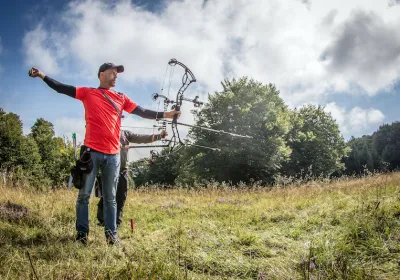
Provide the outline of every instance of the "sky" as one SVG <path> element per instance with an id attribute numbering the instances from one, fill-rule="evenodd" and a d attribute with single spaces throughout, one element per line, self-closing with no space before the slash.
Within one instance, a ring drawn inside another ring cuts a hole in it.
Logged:
<path id="1" fill-rule="evenodd" d="M 27 74 L 32 65 L 58 81 L 75 86 L 98 86 L 97 70 L 104 61 L 124 65 L 126 71 L 119 75 L 115 90 L 125 93 L 142 107 L 163 111 L 162 103 L 152 100 L 151 95 L 160 91 L 164 83 L 164 95 L 170 89 L 169 95 L 174 97 L 183 73 L 181 69 L 175 69 L 171 79 L 164 79 L 168 61 L 173 57 L 188 66 L 196 76 L 197 82 L 189 87 L 184 96 L 206 100 L 209 94 L 222 90 L 221 80 L 247 76 L 261 82 L 275 84 L 286 104 L 291 108 L 299 108 L 307 104 L 321 105 L 335 118 L 345 140 L 375 132 L 380 125 L 399 121 L 400 76 L 400 0 L 211 0 L 153 1 L 135 0 L 109 1 L 87 0 L 77 1 L 45 0 L 0 2 L 0 14 L 3 23 L 0 27 L 0 108 L 20 115 L 26 135 L 38 117 L 53 122 L 56 135 L 69 138 L 76 131 L 78 142 L 83 141 L 85 128 L 83 106 L 81 102 L 55 92 L 39 79 L 30 78 Z M 151 133 L 154 122 L 126 114 L 121 124 L 138 133 Z M 191 103 L 182 107 L 181 122 L 193 123 Z M 136 150 L 131 152 L 133 157 L 147 156 L 146 152 Z M 183 136 L 187 130 L 180 126 Z"/>

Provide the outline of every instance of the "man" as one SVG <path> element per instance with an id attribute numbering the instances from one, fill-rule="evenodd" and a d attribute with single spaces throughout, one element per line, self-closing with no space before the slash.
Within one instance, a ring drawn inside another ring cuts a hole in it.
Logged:
<path id="1" fill-rule="evenodd" d="M 116 65 L 112 63 L 104 63 L 99 67 L 98 74 L 100 85 L 98 88 L 83 87 L 77 87 L 63 84 L 47 76 L 38 69 L 33 67 L 29 72 L 29 76 L 34 77 L 40 77 L 50 87 L 58 92 L 79 100 L 83 103 L 85 110 L 86 129 L 84 143 L 85 149 L 91 152 L 91 156 L 93 163 L 93 168 L 90 173 L 84 175 L 84 185 L 79 191 L 76 206 L 76 225 L 77 235 L 76 239 L 86 245 L 89 231 L 88 205 L 91 192 L 97 172 L 101 170 L 103 182 L 104 214 L 104 225 L 106 240 L 108 244 L 112 245 L 118 243 L 118 239 L 116 223 L 116 193 L 120 163 L 120 131 L 122 112 L 124 110 L 129 113 L 148 119 L 168 118 L 172 119 L 176 113 L 178 118 L 181 113 L 174 110 L 167 112 L 157 112 L 145 109 L 139 106 L 126 95 L 112 90 L 116 83 L 118 75 L 124 71 L 123 65 Z"/>
<path id="2" fill-rule="evenodd" d="M 120 156 L 120 172 L 116 195 L 117 211 L 117 229 L 122 222 L 123 208 L 126 200 L 128 188 L 128 174 L 127 170 L 128 154 L 129 149 L 125 147 L 131 143 L 149 143 L 163 139 L 167 135 L 166 131 L 162 131 L 159 135 L 148 135 L 136 134 L 131 132 L 127 130 L 121 130 L 120 143 L 121 143 Z M 98 221 L 100 225 L 104 226 L 103 205 L 103 198 L 100 194 L 101 197 L 98 203 L 97 216 Z M 101 178 L 98 178 L 97 185 L 99 191 L 101 194 L 102 187 L 102 183 Z"/>

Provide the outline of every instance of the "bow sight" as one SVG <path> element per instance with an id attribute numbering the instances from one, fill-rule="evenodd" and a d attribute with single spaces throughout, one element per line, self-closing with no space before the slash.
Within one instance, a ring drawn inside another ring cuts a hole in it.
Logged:
<path id="1" fill-rule="evenodd" d="M 178 103 L 182 103 L 182 101 L 186 101 L 191 102 L 194 104 L 194 107 L 199 107 L 205 104 L 201 101 L 199 101 L 199 96 L 195 96 L 195 98 L 193 99 L 191 99 L 184 97 L 182 94 L 179 98 L 180 102 Z M 159 93 L 155 93 L 151 95 L 153 100 L 157 100 L 158 98 L 162 98 L 164 99 L 164 103 L 169 105 L 170 104 L 176 104 L 177 102 L 173 100 L 170 99 L 164 95 L 158 94 Z M 174 109 L 175 108 L 174 106 L 176 105 L 174 105 L 170 108 Z"/>

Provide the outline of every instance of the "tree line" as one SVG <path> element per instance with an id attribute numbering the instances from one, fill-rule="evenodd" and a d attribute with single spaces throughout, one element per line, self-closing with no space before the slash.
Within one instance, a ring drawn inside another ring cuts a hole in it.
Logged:
<path id="1" fill-rule="evenodd" d="M 131 176 L 137 187 L 150 182 L 154 184 L 169 185 L 179 184 L 188 185 L 210 181 L 229 182 L 233 185 L 258 181 L 264 184 L 273 184 L 279 178 L 286 177 L 295 178 L 338 177 L 344 175 L 362 175 L 366 172 L 393 170 L 400 165 L 400 138 L 396 134 L 400 127 L 399 123 L 387 124 L 380 127 L 373 135 L 353 138 L 346 142 L 340 133 L 338 125 L 331 115 L 322 106 L 306 105 L 301 108 L 289 109 L 280 96 L 276 87 L 272 84 L 263 84 L 245 77 L 240 79 L 226 80 L 221 83 L 222 90 L 209 95 L 207 105 L 195 114 L 197 125 L 244 135 L 252 135 L 252 139 L 239 138 L 194 128 L 190 132 L 189 137 L 190 143 L 210 147 L 217 147 L 221 151 L 210 151 L 197 147 L 189 146 L 176 152 L 162 151 L 163 156 L 153 161 L 139 161 L 130 163 Z"/>
<path id="2" fill-rule="evenodd" d="M 55 137 L 54 128 L 52 123 L 41 118 L 37 119 L 35 123 L 31 128 L 31 132 L 27 135 L 23 135 L 23 125 L 18 115 L 11 112 L 6 113 L 3 109 L 0 108 L 0 169 L 2 173 L 3 183 L 8 183 L 17 186 L 31 186 L 37 189 L 43 189 L 65 187 L 69 176 L 70 168 L 74 161 L 72 143 L 60 137 Z"/>
<path id="3" fill-rule="evenodd" d="M 300 108 L 289 109 L 280 96 L 277 88 L 272 84 L 264 84 L 244 77 L 239 79 L 226 80 L 221 83 L 222 89 L 208 96 L 208 101 L 201 110 L 195 112 L 195 125 L 204 126 L 237 134 L 253 136 L 250 138 L 244 138 L 193 128 L 189 132 L 187 143 L 216 148 L 220 150 L 208 150 L 200 147 L 188 145 L 178 151 L 166 149 L 160 151 L 161 156 L 152 161 L 147 158 L 129 164 L 130 176 L 136 187 L 148 184 L 173 185 L 191 185 L 209 181 L 228 182 L 234 185 L 241 183 L 261 182 L 261 184 L 272 184 L 280 177 L 304 178 L 327 177 L 347 175 L 361 175 L 366 172 L 394 170 L 400 165 L 400 122 L 380 126 L 373 134 L 351 139 L 346 142 L 340 133 L 338 125 L 331 115 L 321 106 L 307 105 Z M 16 185 L 28 185 L 41 189 L 65 187 L 69 176 L 69 171 L 74 162 L 73 155 L 74 151 L 71 141 L 55 136 L 53 124 L 41 118 L 37 119 L 28 135 L 23 135 L 22 122 L 17 114 L 0 109 L 0 166 L 4 180 Z"/>

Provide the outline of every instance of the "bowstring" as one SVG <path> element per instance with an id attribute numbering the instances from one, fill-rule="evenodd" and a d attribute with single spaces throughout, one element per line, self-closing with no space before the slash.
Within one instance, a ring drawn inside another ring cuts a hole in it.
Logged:
<path id="1" fill-rule="evenodd" d="M 161 86 L 160 93 L 161 94 L 163 95 L 164 89 L 165 84 L 168 70 L 168 66 L 167 64 L 165 71 L 164 76 L 161 82 L 160 83 Z M 159 98 L 157 102 L 156 110 L 157 114 L 156 115 L 156 119 L 155 123 L 157 123 L 157 119 L 159 124 L 158 115 L 158 111 L 159 113 L 161 99 Z M 153 138 L 155 135 L 156 125 L 155 127 L 153 124 L 153 128 L 152 132 Z M 156 146 L 155 141 L 152 141 L 151 146 Z M 165 105 L 164 107 L 164 113 L 165 111 Z M 151 148 L 151 150 L 154 150 L 154 148 Z M 136 148 L 135 150 L 137 150 Z"/>

